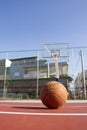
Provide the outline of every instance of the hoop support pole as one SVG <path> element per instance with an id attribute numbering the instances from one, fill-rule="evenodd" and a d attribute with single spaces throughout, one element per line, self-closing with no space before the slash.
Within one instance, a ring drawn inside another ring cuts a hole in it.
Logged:
<path id="1" fill-rule="evenodd" d="M 59 70 L 58 61 L 58 57 L 53 57 L 54 59 L 55 64 L 56 76 L 56 81 L 59 81 Z"/>

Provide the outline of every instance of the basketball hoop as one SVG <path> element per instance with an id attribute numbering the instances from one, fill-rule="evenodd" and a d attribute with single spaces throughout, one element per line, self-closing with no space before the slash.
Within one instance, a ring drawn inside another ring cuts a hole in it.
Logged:
<path id="1" fill-rule="evenodd" d="M 56 59 L 57 57 L 58 59 L 58 55 L 54 54 L 52 54 L 52 57 Z"/>
<path id="2" fill-rule="evenodd" d="M 53 49 L 51 52 L 51 56 L 56 59 L 57 58 L 60 56 L 60 51 L 58 50 L 54 51 Z"/>

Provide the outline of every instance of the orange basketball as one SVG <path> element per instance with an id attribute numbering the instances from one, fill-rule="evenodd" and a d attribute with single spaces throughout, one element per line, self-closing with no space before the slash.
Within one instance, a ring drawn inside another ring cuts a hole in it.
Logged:
<path id="1" fill-rule="evenodd" d="M 40 94 L 40 98 L 43 104 L 49 108 L 54 108 L 55 109 L 60 107 L 65 103 L 67 99 L 68 93 L 66 89 L 62 83 L 55 81 L 51 81 L 47 83 L 41 88 Z"/>

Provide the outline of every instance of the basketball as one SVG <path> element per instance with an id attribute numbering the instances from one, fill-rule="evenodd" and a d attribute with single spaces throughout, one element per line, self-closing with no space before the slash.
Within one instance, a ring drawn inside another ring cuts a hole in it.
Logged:
<path id="1" fill-rule="evenodd" d="M 68 93 L 65 87 L 62 83 L 55 81 L 51 81 L 47 83 L 41 88 L 40 93 L 40 98 L 42 102 L 45 106 L 49 108 L 56 109 L 60 107 L 66 102 L 68 95 Z"/>

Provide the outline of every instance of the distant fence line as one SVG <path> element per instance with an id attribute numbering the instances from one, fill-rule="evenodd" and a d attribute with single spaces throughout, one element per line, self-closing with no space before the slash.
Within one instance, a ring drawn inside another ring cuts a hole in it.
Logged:
<path id="1" fill-rule="evenodd" d="M 87 59 L 86 61 L 87 57 L 87 47 L 85 46 L 81 46 L 83 47 L 68 47 L 68 49 L 67 47 L 69 56 L 66 61 L 65 57 L 64 59 L 59 57 L 59 62 L 67 62 L 68 66 L 68 71 L 67 75 L 71 76 L 73 79 L 72 83 L 71 81 L 70 84 L 70 91 L 73 91 L 71 92 L 76 91 L 72 94 L 74 94 L 74 98 L 75 98 L 81 94 L 81 92 L 83 97 L 84 93 L 86 97 L 87 81 Z M 53 63 L 54 61 L 54 59 L 52 58 L 43 58 L 42 53 L 42 49 L 37 49 L 35 50 L 12 50 L 4 51 L 0 51 L 0 60 L 7 58 L 10 59 L 15 59 L 19 58 L 32 57 L 36 56 L 41 58 L 42 59 L 46 59 L 47 61 L 48 62 Z M 39 77 L 37 77 L 38 79 L 36 80 L 39 80 Z M 63 48 L 62 50 L 64 51 Z M 40 69 L 39 67 L 38 69 Z"/>

